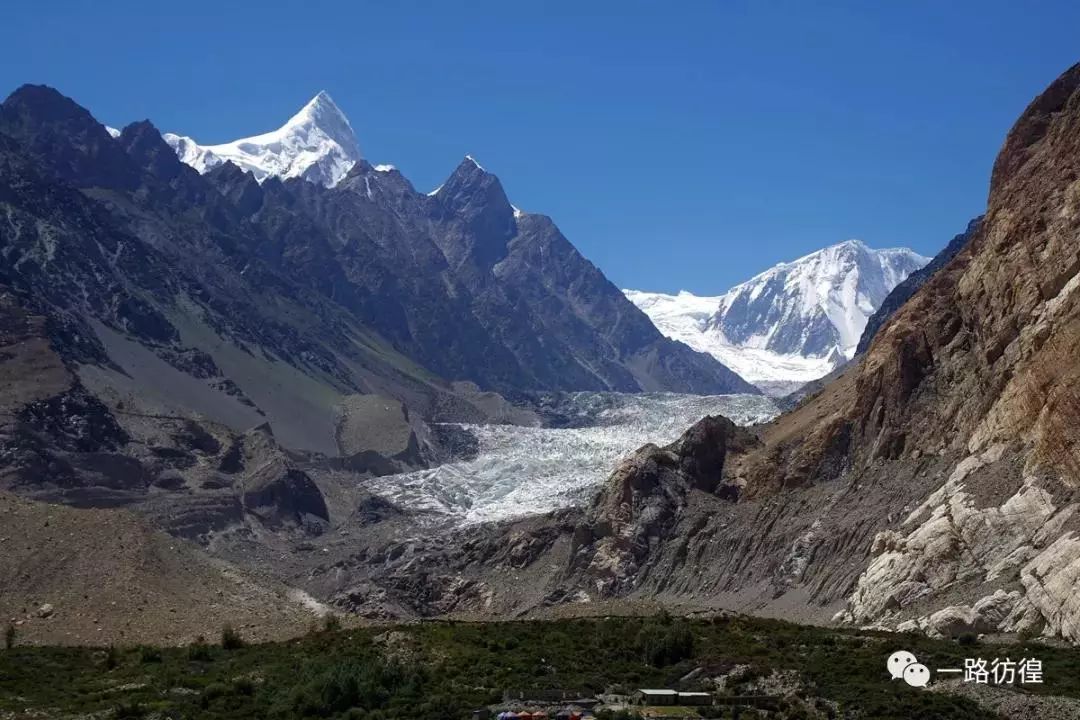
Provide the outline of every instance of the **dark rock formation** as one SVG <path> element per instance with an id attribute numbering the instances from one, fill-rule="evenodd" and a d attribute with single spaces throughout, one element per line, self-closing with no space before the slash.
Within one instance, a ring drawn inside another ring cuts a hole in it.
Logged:
<path id="1" fill-rule="evenodd" d="M 739 493 L 737 485 L 724 481 L 724 467 L 728 452 L 745 452 L 757 444 L 757 439 L 722 416 L 707 416 L 687 430 L 679 440 L 664 448 L 649 444 L 640 449 L 614 472 L 592 506 L 585 521 L 575 530 L 571 558 L 571 572 L 584 575 L 601 596 L 611 596 L 629 590 L 647 576 L 651 553 L 669 539 L 676 528 L 676 519 L 693 501 L 696 493 L 735 501 Z"/>

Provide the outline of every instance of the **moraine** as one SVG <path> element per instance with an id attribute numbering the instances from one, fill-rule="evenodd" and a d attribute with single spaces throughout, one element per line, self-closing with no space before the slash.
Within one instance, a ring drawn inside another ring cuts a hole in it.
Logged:
<path id="1" fill-rule="evenodd" d="M 431 469 L 366 480 L 366 488 L 406 508 L 463 524 L 497 521 L 586 504 L 620 459 L 647 443 L 669 444 L 698 419 L 711 414 L 725 415 L 742 426 L 767 421 L 779 412 L 769 397 L 752 395 L 697 396 L 671 393 L 629 394 L 606 392 L 577 392 L 542 397 L 543 413 L 549 418 L 548 427 L 505 425 L 453 425 L 475 437 L 479 447 L 473 458 L 450 462 Z"/>

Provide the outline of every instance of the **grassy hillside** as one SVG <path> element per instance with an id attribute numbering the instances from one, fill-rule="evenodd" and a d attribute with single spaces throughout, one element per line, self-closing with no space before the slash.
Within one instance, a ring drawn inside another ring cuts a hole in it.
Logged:
<path id="1" fill-rule="evenodd" d="M 629 692 L 638 687 L 712 688 L 712 679 L 733 672 L 727 693 L 754 694 L 781 680 L 787 698 L 767 717 L 804 718 L 851 717 L 910 719 L 997 717 L 969 700 L 938 692 L 920 691 L 888 678 L 884 661 L 894 649 L 909 648 L 930 668 L 960 666 L 964 657 L 1038 657 L 1044 661 L 1046 683 L 1033 691 L 1080 697 L 1080 651 L 1038 645 L 1003 647 L 864 632 L 843 632 L 743 617 L 690 620 L 655 617 L 477 624 L 435 622 L 389 628 L 321 629 L 291 642 L 239 646 L 235 641 L 178 648 L 67 648 L 18 646 L 0 653 L 0 718 L 93 716 L 100 717 L 243 718 L 468 718 L 473 708 L 500 701 L 505 688 L 578 689 L 594 692 Z M 679 680 L 700 667 L 692 680 Z"/>

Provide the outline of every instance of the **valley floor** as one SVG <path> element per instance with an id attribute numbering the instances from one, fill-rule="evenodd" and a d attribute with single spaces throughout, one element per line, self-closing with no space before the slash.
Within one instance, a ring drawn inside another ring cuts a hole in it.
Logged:
<path id="1" fill-rule="evenodd" d="M 741 616 L 717 615 L 688 618 L 653 616 L 492 623 L 435 622 L 406 625 L 342 629 L 333 621 L 293 641 L 252 645 L 233 642 L 231 648 L 201 643 L 185 647 L 73 648 L 18 646 L 0 653 L 0 719 L 100 717 L 297 718 L 467 718 L 480 707 L 530 709 L 537 702 L 508 700 L 507 691 L 527 698 L 555 690 L 621 706 L 638 687 L 665 687 L 713 692 L 717 706 L 688 710 L 693 715 L 731 718 L 733 698 L 765 698 L 758 710 L 744 712 L 741 718 L 855 718 L 904 719 L 1076 718 L 1080 703 L 1080 650 L 1035 644 L 989 645 L 972 640 L 962 643 L 866 631 L 840 631 Z M 921 690 L 888 678 L 886 658 L 902 647 L 931 668 L 963 667 L 964 658 L 1033 657 L 1042 660 L 1045 683 L 1011 687 L 966 684 L 954 679 Z"/>

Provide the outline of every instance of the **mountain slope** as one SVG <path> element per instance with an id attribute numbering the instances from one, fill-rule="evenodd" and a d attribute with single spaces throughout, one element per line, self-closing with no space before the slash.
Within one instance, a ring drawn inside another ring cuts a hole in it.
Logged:
<path id="1" fill-rule="evenodd" d="M 970 221 L 965 231 L 953 237 L 946 247 L 940 252 L 925 266 L 913 272 L 893 289 L 868 320 L 856 348 L 856 354 L 864 353 L 877 333 L 889 318 L 923 285 L 928 281 L 931 276 L 946 265 L 967 243 L 974 235 L 983 218 L 979 217 Z"/>
<path id="2" fill-rule="evenodd" d="M 449 380 L 469 380 L 501 392 L 528 390 L 616 390 L 629 392 L 663 390 L 714 394 L 757 391 L 713 358 L 666 339 L 544 216 L 515 211 L 497 178 L 466 157 L 436 193 L 418 193 L 396 169 L 359 162 L 339 184 L 327 189 L 295 180 L 258 183 L 224 165 L 208 173 L 207 177 L 269 241 L 259 249 L 263 257 L 284 273 L 333 298 L 390 340 L 397 349 Z"/>
<path id="3" fill-rule="evenodd" d="M 251 173 L 260 181 L 272 176 L 284 179 L 298 177 L 326 186 L 334 186 L 361 157 L 359 145 L 349 121 L 326 92 L 320 92 L 280 128 L 263 134 L 217 145 L 201 145 L 189 137 L 166 133 L 162 137 L 175 150 L 182 161 L 202 173 L 225 162 L 230 162 Z"/>
<path id="4" fill-rule="evenodd" d="M 712 355 L 758 386 L 785 392 L 795 385 L 822 377 L 850 358 L 868 317 L 898 283 L 929 260 L 907 249 L 874 250 L 853 239 L 815 252 L 791 262 L 782 263 L 716 297 L 700 297 L 681 291 L 677 296 L 628 290 L 625 295 L 648 315 L 665 335 Z"/>
<path id="5" fill-rule="evenodd" d="M 1032 102 L 1011 130 L 994 165 L 986 215 L 965 246 L 902 305 L 848 370 L 799 406 L 746 439 L 712 418 L 691 429 L 678 446 L 645 449 L 615 473 L 588 519 L 573 533 L 578 540 L 568 572 L 568 584 L 624 596 L 708 597 L 731 606 L 815 620 L 881 625 L 948 636 L 987 632 L 1033 632 L 1080 641 L 1080 607 L 1074 591 L 1080 568 L 1076 518 L 1080 480 L 1080 370 L 1074 350 L 1080 343 L 1080 153 L 1080 64 L 1069 69 Z M 641 514 L 605 511 L 618 497 L 640 499 Z M 667 512 L 673 523 L 650 524 Z M 633 540 L 648 535 L 647 546 Z"/>

